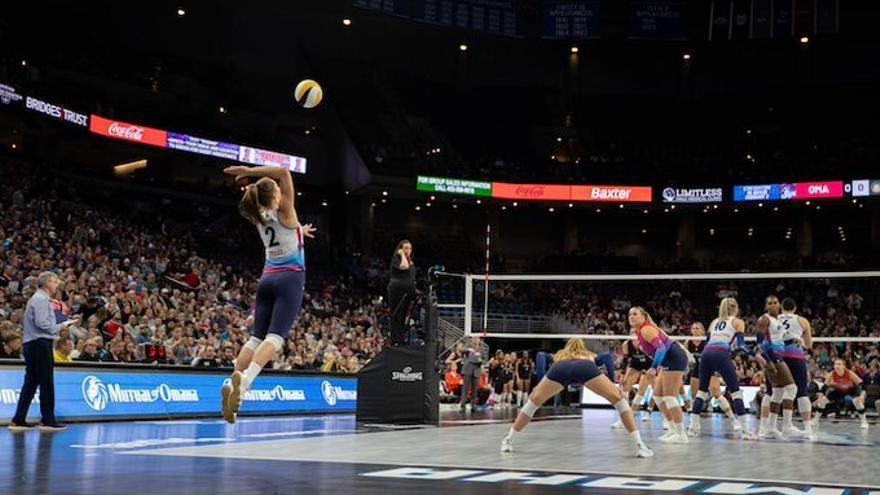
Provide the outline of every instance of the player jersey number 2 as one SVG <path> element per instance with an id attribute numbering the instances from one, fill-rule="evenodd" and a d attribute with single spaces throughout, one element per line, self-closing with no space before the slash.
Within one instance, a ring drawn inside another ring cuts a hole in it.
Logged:
<path id="1" fill-rule="evenodd" d="M 267 226 L 264 231 L 267 236 L 269 236 L 269 242 L 268 247 L 275 247 L 281 245 L 276 240 L 276 234 L 275 229 L 271 226 Z"/>

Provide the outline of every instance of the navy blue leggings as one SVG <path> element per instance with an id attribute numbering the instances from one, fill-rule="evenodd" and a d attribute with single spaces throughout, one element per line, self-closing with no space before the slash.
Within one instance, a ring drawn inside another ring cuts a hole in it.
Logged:
<path id="1" fill-rule="evenodd" d="M 791 372 L 797 387 L 797 398 L 804 397 L 808 397 L 808 384 L 809 382 L 807 374 L 807 370 L 805 360 L 801 359 L 786 358 L 783 360 L 788 366 Z"/>
<path id="2" fill-rule="evenodd" d="M 267 333 L 274 333 L 284 338 L 288 335 L 301 308 L 303 298 L 305 278 L 305 271 L 282 271 L 264 274 L 260 279 L 256 292 L 256 303 L 254 324 L 252 336 L 265 340 Z"/>
<path id="3" fill-rule="evenodd" d="M 706 350 L 701 354 L 699 374 L 699 391 L 708 393 L 710 380 L 715 373 L 719 373 L 725 382 L 726 386 L 726 391 L 733 394 L 739 391 L 739 381 L 730 350 Z M 745 414 L 744 404 L 741 398 L 734 398 L 733 403 L 733 409 L 737 416 L 741 416 Z M 704 401 L 699 398 L 695 398 L 693 405 L 693 412 L 697 414 L 702 412 Z"/>

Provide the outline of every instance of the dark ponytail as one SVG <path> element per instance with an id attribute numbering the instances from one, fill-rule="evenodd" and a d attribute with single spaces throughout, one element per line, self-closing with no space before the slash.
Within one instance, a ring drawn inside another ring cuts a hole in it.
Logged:
<path id="1" fill-rule="evenodd" d="M 256 225 L 266 225 L 270 222 L 263 210 L 271 204 L 275 190 L 278 186 L 271 178 L 265 177 L 259 180 L 255 183 L 247 186 L 241 199 L 239 205 L 239 212 L 247 220 Z"/>

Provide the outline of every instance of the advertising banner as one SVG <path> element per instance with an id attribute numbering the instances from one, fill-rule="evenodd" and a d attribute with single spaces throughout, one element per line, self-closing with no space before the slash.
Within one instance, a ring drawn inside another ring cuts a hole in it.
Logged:
<path id="1" fill-rule="evenodd" d="M 492 184 L 492 197 L 496 198 L 529 201 L 570 201 L 572 195 L 571 186 L 567 185 L 535 184 L 517 184 L 494 182 Z"/>
<path id="2" fill-rule="evenodd" d="M 443 178 L 441 177 L 417 176 L 417 190 L 427 192 L 435 192 L 457 194 L 479 196 L 483 196 L 487 197 L 492 195 L 492 183 L 488 182 L 474 181 L 465 179 Z"/>
<path id="3" fill-rule="evenodd" d="M 306 158 L 286 154 L 278 152 L 269 151 L 241 145 L 239 149 L 238 161 L 252 165 L 263 166 L 276 166 L 284 168 L 296 173 L 306 173 Z"/>
<path id="4" fill-rule="evenodd" d="M 55 367 L 56 414 L 61 419 L 94 419 L 135 417 L 211 415 L 219 414 L 220 388 L 228 377 L 228 373 L 157 372 L 133 370 L 107 370 Z M 353 412 L 356 406 L 357 394 L 356 378 L 323 375 L 309 376 L 276 375 L 262 374 L 254 383 L 253 389 L 245 394 L 241 413 L 303 413 L 337 411 Z M 24 366 L 0 367 L 0 417 L 11 418 L 14 414 L 24 375 Z M 38 396 L 29 410 L 28 417 L 39 418 Z"/>
<path id="5" fill-rule="evenodd" d="M 572 192 L 571 199 L 574 201 L 581 201 L 616 202 L 620 203 L 633 202 L 652 202 L 652 188 L 649 186 L 620 186 L 594 185 L 576 186 L 572 186 Z"/>
<path id="6" fill-rule="evenodd" d="M 723 188 L 718 187 L 712 188 L 678 188 L 668 187 L 663 189 L 661 196 L 664 203 L 717 203 L 723 201 Z"/>
<path id="7" fill-rule="evenodd" d="M 23 97 L 14 87 L 4 84 L 0 84 L 0 103 L 6 105 L 10 105 L 21 101 Z"/>
<path id="8" fill-rule="evenodd" d="M 787 183 L 779 184 L 745 185 L 734 186 L 733 197 L 734 202 L 747 201 L 803 200 L 818 199 L 842 198 L 844 194 L 844 183 L 840 181 L 825 181 L 821 182 Z"/>
<path id="9" fill-rule="evenodd" d="M 238 145 L 210 140 L 188 135 L 169 132 L 167 136 L 167 148 L 172 149 L 232 160 L 238 160 L 240 149 Z"/>
<path id="10" fill-rule="evenodd" d="M 89 127 L 89 116 L 85 114 L 79 113 L 63 107 L 62 105 L 58 105 L 44 101 L 35 97 L 27 96 L 25 105 L 26 109 L 33 111 L 83 127 Z"/>
<path id="11" fill-rule="evenodd" d="M 129 123 L 108 119 L 92 114 L 89 128 L 92 133 L 98 134 L 106 137 L 165 148 L 167 140 L 167 131 L 156 129 Z"/>

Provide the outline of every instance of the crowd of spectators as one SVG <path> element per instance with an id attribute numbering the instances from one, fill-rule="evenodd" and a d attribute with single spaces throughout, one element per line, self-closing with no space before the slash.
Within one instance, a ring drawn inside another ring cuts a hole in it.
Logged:
<path id="1" fill-rule="evenodd" d="M 58 360 L 169 364 L 202 367 L 229 366 L 250 335 L 252 305 L 257 275 L 242 266 L 232 266 L 198 255 L 195 240 L 180 232 L 171 232 L 165 226 L 96 209 L 61 198 L 46 180 L 37 188 L 36 174 L 0 164 L 4 179 L 0 192 L 0 358 L 21 356 L 21 322 L 25 302 L 35 289 L 36 274 L 44 270 L 56 270 L 64 284 L 53 307 L 59 319 L 76 314 L 82 316 L 81 323 L 63 330 L 54 348 Z M 303 310 L 282 351 L 271 362 L 274 369 L 355 372 L 385 345 L 380 330 L 388 318 L 381 299 L 370 295 L 353 276 L 335 275 L 312 280 L 304 297 Z"/>

